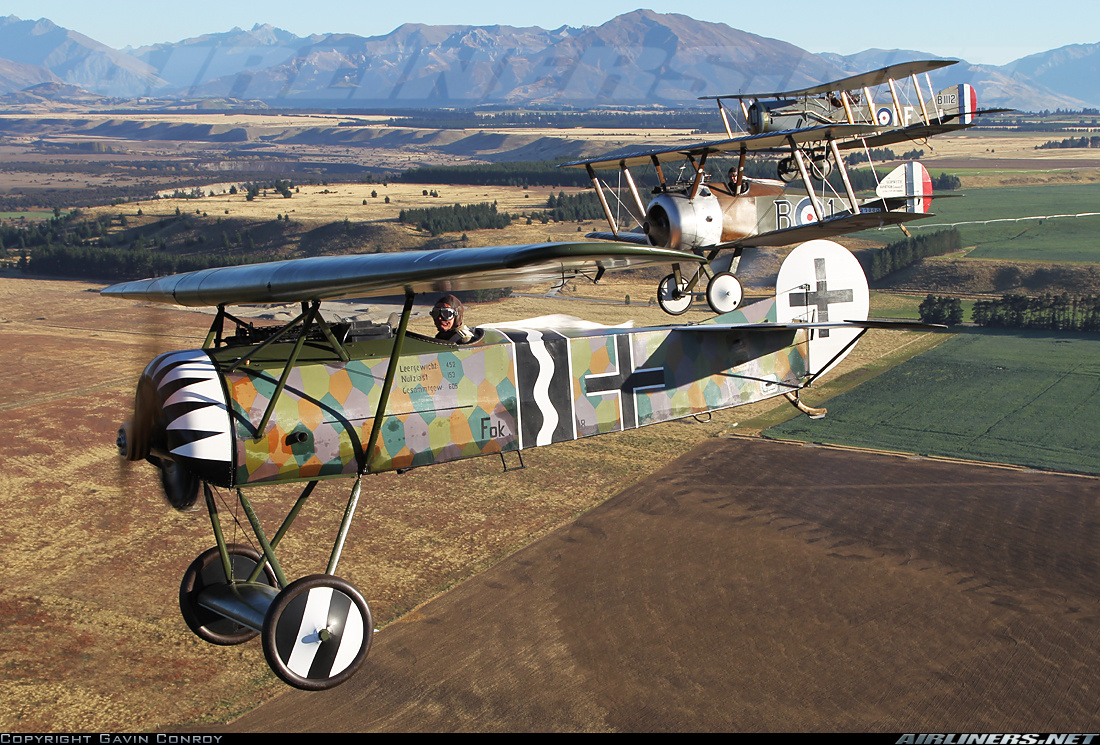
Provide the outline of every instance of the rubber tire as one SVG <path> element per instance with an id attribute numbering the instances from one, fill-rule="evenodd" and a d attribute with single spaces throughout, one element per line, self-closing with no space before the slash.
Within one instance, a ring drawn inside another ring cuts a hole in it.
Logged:
<path id="1" fill-rule="evenodd" d="M 690 308 L 692 301 L 692 294 L 683 291 L 685 284 L 681 284 L 679 290 L 675 289 L 675 275 L 670 274 L 661 280 L 658 286 L 657 299 L 659 305 L 663 311 L 671 315 L 682 315 Z M 677 293 L 681 296 L 676 298 Z"/>
<path id="2" fill-rule="evenodd" d="M 215 645 L 228 646 L 244 643 L 256 637 L 258 632 L 199 605 L 197 601 L 199 592 L 204 588 L 216 583 L 226 584 L 219 551 L 216 546 L 199 555 L 185 571 L 179 593 L 179 605 L 185 622 L 192 632 L 204 640 Z M 245 580 L 261 560 L 261 554 L 250 546 L 239 544 L 228 544 L 227 548 L 233 569 L 234 579 Z M 257 579 L 273 587 L 278 587 L 276 578 L 270 566 L 265 566 L 265 572 Z"/>
<path id="3" fill-rule="evenodd" d="M 707 302 L 713 312 L 720 315 L 734 311 L 740 306 L 744 296 L 742 285 L 734 275 L 728 272 L 721 272 L 716 274 L 709 280 L 706 291 Z"/>
<path id="4" fill-rule="evenodd" d="M 330 689 L 348 680 L 364 662 L 370 649 L 374 632 L 372 615 L 366 601 L 355 587 L 346 581 L 331 575 L 318 574 L 304 577 L 289 584 L 275 599 L 267 613 L 262 634 L 263 651 L 273 672 L 285 682 L 296 688 L 313 691 Z M 307 611 L 324 614 L 330 638 L 323 641 L 319 639 L 317 630 L 306 631 L 303 627 L 316 625 L 316 621 L 304 621 Z M 312 601 L 328 605 L 308 608 L 312 594 Z M 297 650 L 299 659 L 291 659 Z"/>

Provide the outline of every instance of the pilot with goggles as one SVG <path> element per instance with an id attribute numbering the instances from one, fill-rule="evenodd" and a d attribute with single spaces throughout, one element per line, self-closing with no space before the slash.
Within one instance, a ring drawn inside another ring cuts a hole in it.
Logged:
<path id="1" fill-rule="evenodd" d="M 464 345 L 474 339 L 474 333 L 463 323 L 464 307 L 461 301 L 453 295 L 448 294 L 440 298 L 431 311 L 431 316 L 437 329 L 436 339 Z"/>

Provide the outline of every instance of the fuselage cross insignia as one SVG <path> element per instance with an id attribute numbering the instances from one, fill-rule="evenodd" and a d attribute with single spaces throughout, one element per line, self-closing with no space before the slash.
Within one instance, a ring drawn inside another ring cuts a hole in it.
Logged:
<path id="1" fill-rule="evenodd" d="M 830 321 L 828 308 L 831 303 L 837 303 L 852 302 L 854 298 L 853 291 L 849 289 L 839 290 L 828 290 L 824 258 L 816 258 L 815 263 L 816 286 L 814 290 L 805 292 L 791 292 L 790 297 L 790 305 L 805 307 L 815 306 L 817 311 L 815 320 L 823 323 Z M 829 329 L 820 329 L 820 337 L 825 338 L 829 337 Z"/>

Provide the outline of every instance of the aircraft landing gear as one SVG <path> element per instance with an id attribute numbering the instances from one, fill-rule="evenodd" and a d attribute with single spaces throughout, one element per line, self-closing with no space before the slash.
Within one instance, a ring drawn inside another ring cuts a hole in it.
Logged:
<path id="1" fill-rule="evenodd" d="M 199 555 L 186 570 L 179 590 L 179 602 L 182 615 L 188 627 L 198 636 L 209 643 L 226 646 L 244 643 L 256 637 L 258 632 L 249 627 L 199 604 L 199 596 L 205 589 L 228 590 L 232 583 L 226 576 L 218 547 L 213 547 Z M 244 583 L 261 560 L 261 554 L 249 546 L 234 543 L 225 545 L 231 565 L 232 579 L 239 583 Z M 259 582 L 273 588 L 278 588 L 275 576 L 270 567 L 265 564 L 264 573 L 259 576 Z M 243 584 L 238 590 L 245 589 Z"/>
<path id="2" fill-rule="evenodd" d="M 662 310 L 671 315 L 681 315 L 689 309 L 693 299 L 687 282 L 681 279 L 678 285 L 676 274 L 670 274 L 660 281 L 658 286 L 657 301 Z"/>
<path id="3" fill-rule="evenodd" d="M 268 610 L 263 624 L 262 639 L 264 652 L 271 669 L 286 683 L 303 690 L 327 690 L 344 682 L 358 670 L 369 652 L 374 631 L 372 615 L 366 601 L 353 585 L 333 575 L 311 575 L 292 582 L 275 599 Z"/>
<path id="4" fill-rule="evenodd" d="M 711 309 L 717 314 L 723 314 L 735 310 L 740 304 L 744 295 L 742 285 L 733 274 L 726 272 L 720 272 L 711 277 L 706 288 L 706 299 Z"/>

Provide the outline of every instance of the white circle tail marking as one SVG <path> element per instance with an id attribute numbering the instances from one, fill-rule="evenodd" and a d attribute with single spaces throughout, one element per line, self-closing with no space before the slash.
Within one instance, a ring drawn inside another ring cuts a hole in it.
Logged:
<path id="1" fill-rule="evenodd" d="M 781 267 L 776 284 L 776 310 L 778 322 L 831 323 L 866 320 L 869 310 L 869 295 L 866 279 L 858 260 L 843 246 L 829 240 L 814 240 L 802 244 L 789 254 Z M 860 334 L 861 328 L 818 328 L 810 331 L 808 373 L 817 374 L 835 366 L 852 349 L 848 345 Z"/>

